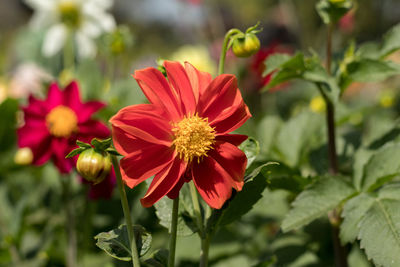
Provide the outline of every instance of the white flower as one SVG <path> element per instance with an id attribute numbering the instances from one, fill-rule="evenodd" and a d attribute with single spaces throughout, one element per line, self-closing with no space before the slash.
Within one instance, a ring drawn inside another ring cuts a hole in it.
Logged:
<path id="1" fill-rule="evenodd" d="M 113 5 L 113 0 L 25 0 L 25 2 L 33 8 L 35 12 L 31 21 L 31 26 L 36 29 L 40 28 L 49 27 L 45 36 L 42 49 L 42 53 L 48 57 L 53 56 L 59 52 L 64 46 L 68 40 L 69 34 L 73 37 L 78 54 L 81 58 L 94 56 L 96 52 L 96 46 L 93 40 L 104 32 L 109 32 L 114 29 L 116 24 L 114 18 L 106 12 Z"/>

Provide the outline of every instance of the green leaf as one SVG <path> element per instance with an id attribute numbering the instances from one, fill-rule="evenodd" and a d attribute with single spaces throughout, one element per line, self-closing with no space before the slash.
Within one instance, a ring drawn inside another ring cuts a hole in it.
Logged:
<path id="1" fill-rule="evenodd" d="M 168 265 L 168 261 L 169 251 L 166 249 L 159 249 L 153 253 L 149 259 L 145 260 L 144 265 L 146 267 L 164 267 Z"/>
<path id="2" fill-rule="evenodd" d="M 340 229 L 340 238 L 343 245 L 348 242 L 350 243 L 354 242 L 358 235 L 359 230 L 358 226 L 360 222 L 363 217 L 373 204 L 374 200 L 370 195 L 363 193 L 346 202 L 344 206 L 341 214 L 342 218 L 344 218 L 341 224 Z"/>
<path id="3" fill-rule="evenodd" d="M 377 266 L 400 266 L 400 201 L 387 199 L 375 198 L 375 200 L 371 207 L 361 220 L 359 224 L 359 232 L 358 237 L 360 240 L 360 245 L 365 251 L 369 259 L 372 259 Z"/>
<path id="4" fill-rule="evenodd" d="M 2 152 L 7 150 L 15 145 L 16 137 L 15 130 L 16 132 L 16 113 L 18 109 L 18 102 L 13 99 L 8 99 L 0 104 L 0 115 L 1 113 L 0 120 L 0 151 Z"/>
<path id="5" fill-rule="evenodd" d="M 317 3 L 316 8 L 318 13 L 325 24 L 327 24 L 334 23 L 338 21 L 353 7 L 353 3 L 349 0 L 345 0 L 340 2 L 335 2 L 327 0 L 321 0 Z"/>
<path id="6" fill-rule="evenodd" d="M 380 198 L 385 199 L 399 200 L 400 202 L 400 183 L 393 183 L 395 184 L 390 184 L 386 185 L 379 190 L 378 195 Z"/>
<path id="7" fill-rule="evenodd" d="M 281 127 L 275 142 L 276 142 L 275 147 L 277 149 L 281 159 L 285 164 L 291 167 L 295 167 L 299 164 L 301 157 L 305 150 L 310 148 L 310 143 L 312 139 L 321 129 L 321 125 L 323 119 L 320 115 L 307 111 L 305 111 L 292 118 L 284 124 Z"/>
<path id="8" fill-rule="evenodd" d="M 85 143 L 78 140 L 77 139 L 76 143 L 79 147 L 84 148 L 92 148 L 90 144 Z"/>
<path id="9" fill-rule="evenodd" d="M 279 68 L 285 63 L 289 61 L 289 60 L 293 57 L 288 54 L 278 53 L 272 54 L 274 55 L 269 56 L 265 62 L 266 69 L 264 70 L 263 75 L 264 76 L 268 75 L 274 71 L 275 70 Z"/>
<path id="10" fill-rule="evenodd" d="M 239 147 L 246 155 L 247 159 L 247 168 L 252 164 L 258 155 L 260 151 L 260 147 L 258 141 L 253 138 L 250 137 L 242 143 Z"/>
<path id="11" fill-rule="evenodd" d="M 384 39 L 380 53 L 383 57 L 388 55 L 399 49 L 400 49 L 400 24 L 393 26 L 384 36 L 383 39 Z"/>
<path id="12" fill-rule="evenodd" d="M 300 194 L 298 196 L 292 204 L 292 208 L 286 216 L 282 224 L 282 228 L 284 232 L 304 226 L 335 208 L 342 202 L 355 193 L 354 188 L 346 182 L 344 177 L 338 176 L 329 176 L 327 177 L 323 177 L 318 181 Z"/>
<path id="13" fill-rule="evenodd" d="M 388 144 L 375 152 L 364 167 L 364 172 L 362 182 L 362 189 L 371 191 L 377 188 L 387 181 L 392 179 L 399 174 L 400 170 L 400 144 Z"/>
<path id="14" fill-rule="evenodd" d="M 242 191 L 236 193 L 236 195 L 228 203 L 227 207 L 223 210 L 220 218 L 218 224 L 221 226 L 229 224 L 238 219 L 251 210 L 254 204 L 258 202 L 262 198 L 262 194 L 268 183 L 266 176 L 260 172 L 272 163 L 267 163 L 256 169 L 259 169 L 252 174 L 259 172 L 254 178 L 249 178 L 245 180 L 247 181 L 244 185 Z"/>
<path id="15" fill-rule="evenodd" d="M 182 236 L 187 236 L 191 235 L 197 231 L 196 225 L 193 219 L 194 218 L 194 214 L 192 202 L 190 192 L 187 183 L 182 188 L 180 192 L 179 210 L 178 215 L 177 235 Z M 170 232 L 171 228 L 171 225 L 173 201 L 167 197 L 163 197 L 157 202 L 153 205 L 156 209 L 156 215 L 159 219 L 159 223 L 164 227 Z"/>
<path id="16" fill-rule="evenodd" d="M 358 60 L 352 62 L 347 65 L 347 77 L 351 82 L 355 81 L 360 82 L 379 82 L 384 80 L 392 76 L 396 75 L 400 73 L 400 69 L 399 65 L 389 61 L 385 61 L 365 58 Z"/>
<path id="17" fill-rule="evenodd" d="M 80 147 L 78 148 L 73 150 L 64 158 L 70 158 L 80 154 L 81 153 L 87 149 L 87 148 Z"/>
<path id="18" fill-rule="evenodd" d="M 109 148 L 112 142 L 112 139 L 110 138 L 102 140 L 97 138 L 93 138 L 91 141 L 91 143 L 95 149 L 102 152 Z"/>
<path id="19" fill-rule="evenodd" d="M 110 147 L 106 149 L 106 153 L 107 152 L 112 155 L 118 156 L 122 156 L 118 151 L 111 147 Z"/>
<path id="20" fill-rule="evenodd" d="M 104 232 L 100 233 L 94 237 L 97 240 L 96 245 L 101 249 L 111 256 L 117 259 L 124 261 L 131 261 L 131 256 L 132 258 L 130 247 L 129 237 L 126 225 L 121 225 L 116 229 L 112 230 L 108 232 Z M 151 234 L 146 231 L 142 226 L 138 225 L 134 225 L 133 228 L 139 255 L 142 256 L 146 254 L 150 248 L 152 240 Z"/>

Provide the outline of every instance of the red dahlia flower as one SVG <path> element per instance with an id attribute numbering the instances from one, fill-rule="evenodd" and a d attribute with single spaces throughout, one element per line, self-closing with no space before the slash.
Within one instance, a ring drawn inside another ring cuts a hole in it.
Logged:
<path id="1" fill-rule="evenodd" d="M 126 184 L 132 188 L 154 175 L 153 180 L 146 194 L 141 200 L 143 207 L 150 207 L 161 198 L 166 195 L 171 198 L 176 198 L 183 184 L 192 180 L 201 196 L 211 207 L 219 209 L 230 196 L 233 188 L 238 191 L 242 190 L 244 174 L 247 162 L 246 156 L 237 146 L 245 140 L 247 136 L 229 133 L 239 128 L 251 116 L 237 87 L 237 81 L 235 76 L 226 74 L 220 75 L 213 80 L 209 73 L 199 71 L 187 62 L 183 67 L 180 63 L 166 61 L 164 65 L 168 79 L 163 76 L 161 72 L 154 68 L 148 68 L 136 71 L 134 77 L 151 104 L 132 105 L 121 110 L 110 120 L 112 124 L 114 144 L 116 148 L 124 157 L 121 161 L 121 169 L 123 178 Z"/>
<path id="2" fill-rule="evenodd" d="M 46 100 L 38 100 L 31 95 L 29 98 L 29 105 L 23 109 L 25 124 L 17 130 L 18 140 L 19 147 L 28 147 L 32 150 L 34 158 L 32 163 L 36 165 L 41 165 L 51 159 L 61 173 L 69 173 L 72 168 L 75 164 L 75 159 L 66 159 L 65 156 L 76 147 L 76 140 L 80 140 L 84 142 L 89 142 L 93 137 L 106 138 L 110 135 L 109 130 L 104 124 L 97 120 L 91 119 L 92 114 L 104 106 L 103 103 L 95 101 L 82 103 L 80 97 L 79 89 L 76 82 L 71 82 L 62 92 L 56 83 L 51 83 Z"/>

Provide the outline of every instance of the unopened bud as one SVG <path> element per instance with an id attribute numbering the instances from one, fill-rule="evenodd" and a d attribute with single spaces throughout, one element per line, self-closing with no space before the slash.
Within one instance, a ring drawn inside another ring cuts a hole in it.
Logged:
<path id="1" fill-rule="evenodd" d="M 238 37 L 234 39 L 232 46 L 232 50 L 234 54 L 238 57 L 248 57 L 256 53 L 260 48 L 260 42 L 257 36 L 253 33 L 246 33 L 244 37 Z"/>
<path id="2" fill-rule="evenodd" d="M 103 154 L 98 152 L 93 149 L 87 149 L 80 154 L 76 165 L 78 172 L 88 181 L 97 184 L 104 180 L 104 179 L 109 173 L 111 169 L 111 159 L 108 153 Z"/>
<path id="3" fill-rule="evenodd" d="M 29 147 L 25 147 L 17 150 L 14 157 L 14 162 L 19 165 L 28 165 L 32 163 L 33 159 L 33 154 L 30 148 Z"/>

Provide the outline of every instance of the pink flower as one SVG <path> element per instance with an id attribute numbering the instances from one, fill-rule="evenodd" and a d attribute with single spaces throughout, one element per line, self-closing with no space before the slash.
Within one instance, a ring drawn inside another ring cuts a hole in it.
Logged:
<path id="1" fill-rule="evenodd" d="M 243 188 L 243 178 L 247 162 L 246 156 L 237 146 L 245 140 L 247 136 L 228 133 L 237 129 L 247 121 L 251 116 L 249 111 L 243 100 L 237 85 L 236 76 L 224 74 L 212 79 L 210 74 L 196 69 L 188 62 L 183 66 L 177 62 L 165 61 L 164 65 L 168 79 L 163 76 L 161 72 L 154 68 L 148 68 L 136 71 L 134 76 L 150 103 L 126 107 L 118 112 L 111 120 L 113 131 L 113 138 L 115 147 L 124 157 L 121 161 L 122 178 L 128 186 L 132 188 L 154 175 L 153 180 L 146 194 L 141 200 L 143 207 L 149 207 L 166 195 L 171 198 L 176 198 L 183 184 L 192 180 L 201 196 L 211 207 L 219 209 L 232 194 L 232 188 L 239 191 Z"/>
<path id="2" fill-rule="evenodd" d="M 75 164 L 75 159 L 65 159 L 65 156 L 76 147 L 76 139 L 88 143 L 93 137 L 103 138 L 107 138 L 110 133 L 108 128 L 101 122 L 90 118 L 95 112 L 104 107 L 103 103 L 96 101 L 82 103 L 80 97 L 78 85 L 76 82 L 71 82 L 64 90 L 60 90 L 56 83 L 52 83 L 49 88 L 48 94 L 46 100 L 40 100 L 35 98 L 31 95 L 29 98 L 29 105 L 23 108 L 25 124 L 17 130 L 18 140 L 19 147 L 29 147 L 33 153 L 33 164 L 40 166 L 51 159 L 61 173 L 69 173 Z"/>

